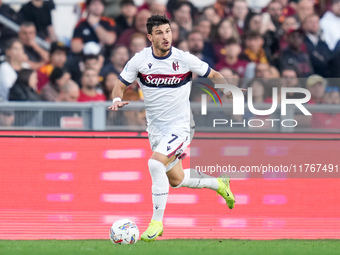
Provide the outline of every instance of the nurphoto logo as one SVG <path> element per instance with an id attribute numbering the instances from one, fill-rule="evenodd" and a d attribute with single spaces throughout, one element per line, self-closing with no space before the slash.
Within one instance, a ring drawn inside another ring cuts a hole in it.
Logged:
<path id="1" fill-rule="evenodd" d="M 307 110 L 303 104 L 308 102 L 311 98 L 311 94 L 309 90 L 303 88 L 291 87 L 283 87 L 281 89 L 280 102 L 281 116 L 287 116 L 287 105 L 294 105 L 306 116 L 311 116 L 312 114 Z M 240 121 L 236 122 L 232 120 L 224 119 L 213 119 L 213 127 L 220 125 L 225 125 L 229 123 L 231 127 L 237 125 L 241 125 L 245 128 L 247 123 L 249 127 L 260 127 L 264 126 L 265 122 L 271 122 L 271 127 L 274 127 L 275 123 L 279 122 L 284 127 L 295 127 L 299 123 L 294 119 L 251 119 L 247 121 L 244 119 Z M 233 115 L 245 115 L 245 99 L 244 92 L 239 88 L 233 85 L 223 84 L 215 84 L 214 88 L 222 89 L 224 94 L 226 95 L 231 93 L 233 100 L 232 104 L 233 110 Z M 247 100 L 246 100 L 249 111 L 256 116 L 268 116 L 276 111 L 279 104 L 278 88 L 272 88 L 272 106 L 268 109 L 262 110 L 254 108 L 253 97 L 253 90 L 250 86 L 247 90 Z M 207 94 L 201 94 L 201 115 L 207 115 Z M 304 94 L 304 97 L 291 99 L 286 96 L 290 93 L 300 93 Z M 208 87 L 216 94 L 215 89 L 210 86 Z M 209 94 L 213 99 L 216 105 L 216 103 L 210 92 Z M 201 90 L 207 92 L 205 88 Z"/>

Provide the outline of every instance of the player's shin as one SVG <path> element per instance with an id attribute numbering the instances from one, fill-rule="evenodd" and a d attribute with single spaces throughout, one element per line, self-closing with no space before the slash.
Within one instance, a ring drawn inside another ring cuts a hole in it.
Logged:
<path id="1" fill-rule="evenodd" d="M 213 178 L 205 174 L 198 172 L 194 169 L 185 169 L 183 170 L 185 175 L 183 180 L 181 184 L 173 188 L 187 187 L 190 188 L 206 188 L 211 189 L 217 191 L 218 187 L 218 182 L 216 178 Z"/>
<path id="2" fill-rule="evenodd" d="M 149 159 L 148 165 L 152 180 L 152 193 L 153 209 L 153 213 L 152 220 L 161 221 L 163 220 L 164 211 L 166 206 L 167 199 L 169 190 L 169 186 L 168 179 L 166 173 L 166 168 L 163 163 L 153 159 Z"/>

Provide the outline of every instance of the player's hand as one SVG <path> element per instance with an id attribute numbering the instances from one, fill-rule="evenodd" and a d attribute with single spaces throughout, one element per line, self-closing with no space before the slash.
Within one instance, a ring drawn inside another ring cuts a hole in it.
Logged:
<path id="1" fill-rule="evenodd" d="M 112 105 L 107 108 L 113 110 L 111 111 L 116 111 L 120 108 L 121 108 L 126 105 L 129 104 L 129 101 L 122 101 L 120 102 L 118 101 L 112 104 Z"/>
<path id="2" fill-rule="evenodd" d="M 233 96 L 230 90 L 228 93 L 227 91 L 226 97 L 229 98 L 233 98 Z M 244 92 L 248 90 L 241 88 L 239 89 Z"/>

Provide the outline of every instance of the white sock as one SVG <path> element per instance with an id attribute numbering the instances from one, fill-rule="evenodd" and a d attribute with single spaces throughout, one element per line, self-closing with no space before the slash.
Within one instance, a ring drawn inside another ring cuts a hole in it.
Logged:
<path id="1" fill-rule="evenodd" d="M 211 189 L 217 191 L 218 187 L 218 183 L 217 178 L 212 178 L 211 176 L 198 172 L 194 169 L 184 169 L 184 173 L 185 175 L 183 180 L 181 184 L 173 188 L 187 187 L 190 188 L 206 188 Z"/>
<path id="2" fill-rule="evenodd" d="M 166 173 L 166 168 L 163 163 L 153 159 L 149 159 L 148 163 L 151 176 L 152 180 L 152 193 L 153 209 L 153 213 L 152 220 L 161 221 L 163 220 L 164 212 L 166 206 L 169 189 L 169 184 L 168 179 Z"/>

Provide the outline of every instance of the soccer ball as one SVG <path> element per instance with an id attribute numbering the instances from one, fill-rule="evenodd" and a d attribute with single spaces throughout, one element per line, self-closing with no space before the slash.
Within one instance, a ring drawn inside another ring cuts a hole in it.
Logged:
<path id="1" fill-rule="evenodd" d="M 119 220 L 114 223 L 113 224 L 110 229 L 110 234 L 109 236 L 111 241 L 115 244 L 120 244 L 118 245 L 125 244 L 133 244 L 137 242 L 139 237 L 139 231 L 137 225 L 132 221 L 128 219 L 122 219 L 120 220 Z"/>

